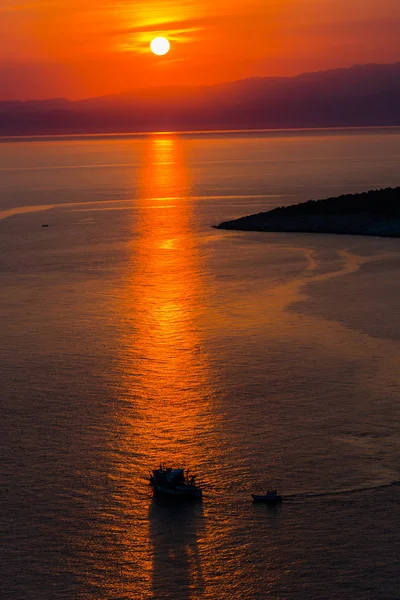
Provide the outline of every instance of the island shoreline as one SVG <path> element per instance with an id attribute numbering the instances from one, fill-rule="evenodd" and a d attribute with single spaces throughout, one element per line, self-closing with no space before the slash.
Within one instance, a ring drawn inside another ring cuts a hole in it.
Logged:
<path id="1" fill-rule="evenodd" d="M 360 194 L 348 194 L 332 198 L 317 200 L 311 200 L 299 204 L 278 207 L 269 211 L 250 215 L 229 221 L 223 222 L 213 227 L 220 229 L 240 231 L 293 233 L 315 233 L 349 235 L 357 235 L 396 238 L 400 237 L 400 187 L 368 191 Z"/>

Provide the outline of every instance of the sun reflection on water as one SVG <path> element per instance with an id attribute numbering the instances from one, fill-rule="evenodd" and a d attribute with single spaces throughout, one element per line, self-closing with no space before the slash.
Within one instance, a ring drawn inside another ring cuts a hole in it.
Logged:
<path id="1" fill-rule="evenodd" d="M 134 253 L 130 283 L 126 289 L 127 306 L 131 309 L 132 337 L 126 337 L 127 352 L 134 364 L 135 372 L 129 374 L 129 385 L 136 407 L 140 424 L 140 455 L 148 459 L 149 466 L 163 460 L 192 466 L 201 448 L 201 436 L 209 432 L 210 373 L 206 355 L 203 351 L 198 321 L 198 316 L 202 303 L 202 267 L 191 225 L 193 214 L 190 200 L 188 175 L 179 142 L 172 138 L 156 138 L 149 139 L 140 181 L 140 199 L 138 205 L 138 221 L 135 225 L 139 232 L 132 249 Z M 164 197 L 177 198 L 166 206 Z"/>
<path id="2" fill-rule="evenodd" d="M 142 583 L 158 597 L 168 597 L 171 569 L 188 590 L 194 586 L 198 589 L 202 578 L 202 569 L 198 547 L 198 533 L 205 530 L 202 507 L 177 508 L 171 522 L 171 508 L 161 506 L 152 500 L 146 480 L 149 471 L 161 462 L 190 469 L 195 473 L 204 472 L 212 459 L 212 450 L 216 443 L 212 407 L 213 389 L 211 369 L 203 343 L 199 315 L 204 304 L 204 268 L 193 232 L 194 213 L 190 198 L 188 173 L 179 139 L 152 137 L 146 142 L 136 211 L 132 212 L 132 230 L 139 233 L 132 239 L 130 259 L 121 304 L 121 318 L 125 325 L 118 366 L 120 395 L 123 402 L 120 417 L 124 422 L 122 439 L 118 439 L 115 455 L 126 486 L 121 500 L 125 511 L 133 511 L 134 531 L 129 554 L 132 559 L 132 544 L 136 547 L 134 563 L 141 573 Z"/>

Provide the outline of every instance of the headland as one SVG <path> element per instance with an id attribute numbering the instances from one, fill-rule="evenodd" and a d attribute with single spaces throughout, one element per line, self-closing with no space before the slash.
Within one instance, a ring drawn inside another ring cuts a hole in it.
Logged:
<path id="1" fill-rule="evenodd" d="M 237 219 L 221 223 L 215 228 L 234 230 L 266 232 L 293 232 L 326 233 L 394 237 L 400 237 L 400 187 L 367 191 L 357 194 L 349 194 L 318 200 L 312 200 L 294 205 L 276 208 L 269 211 L 242 217 Z"/>

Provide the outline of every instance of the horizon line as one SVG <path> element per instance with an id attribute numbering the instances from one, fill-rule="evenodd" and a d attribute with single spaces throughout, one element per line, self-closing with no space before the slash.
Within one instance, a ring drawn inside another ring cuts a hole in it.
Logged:
<path id="1" fill-rule="evenodd" d="M 87 133 L 72 133 L 25 135 L 0 135 L 0 143 L 40 141 L 49 141 L 90 138 L 92 139 L 115 138 L 150 137 L 204 135 L 260 133 L 261 134 L 309 132 L 312 133 L 327 132 L 383 130 L 400 130 L 400 125 L 366 125 L 364 126 L 313 127 L 285 128 L 224 129 L 190 130 L 160 131 L 105 132 Z"/>

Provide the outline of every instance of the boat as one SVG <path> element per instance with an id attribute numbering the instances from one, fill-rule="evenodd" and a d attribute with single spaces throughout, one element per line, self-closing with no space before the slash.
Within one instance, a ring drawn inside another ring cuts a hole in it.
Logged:
<path id="1" fill-rule="evenodd" d="M 195 483 L 196 475 L 189 475 L 189 470 L 185 471 L 181 468 L 170 468 L 160 464 L 158 469 L 153 470 L 149 478 L 149 484 L 152 488 L 155 496 L 174 497 L 184 499 L 202 499 L 202 489 Z"/>
<path id="2" fill-rule="evenodd" d="M 262 495 L 256 495 L 252 494 L 253 502 L 260 503 L 264 503 L 272 505 L 275 505 L 281 503 L 283 499 L 282 496 L 277 494 L 276 490 L 271 490 L 273 491 L 268 490 L 266 494 Z"/>

